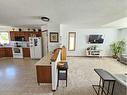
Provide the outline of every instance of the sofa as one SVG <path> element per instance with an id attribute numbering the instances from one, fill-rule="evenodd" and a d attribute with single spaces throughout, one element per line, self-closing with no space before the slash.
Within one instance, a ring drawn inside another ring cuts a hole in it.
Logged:
<path id="1" fill-rule="evenodd" d="M 127 65 L 127 54 L 122 54 L 121 56 L 120 54 L 119 60 L 120 62 L 126 65 Z"/>

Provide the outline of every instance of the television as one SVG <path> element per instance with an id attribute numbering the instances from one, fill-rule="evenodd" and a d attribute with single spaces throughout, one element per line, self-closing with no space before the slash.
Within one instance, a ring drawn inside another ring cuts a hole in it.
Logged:
<path id="1" fill-rule="evenodd" d="M 96 43 L 100 44 L 104 42 L 104 41 L 103 37 L 102 39 L 103 35 L 89 35 L 89 43 Z"/>

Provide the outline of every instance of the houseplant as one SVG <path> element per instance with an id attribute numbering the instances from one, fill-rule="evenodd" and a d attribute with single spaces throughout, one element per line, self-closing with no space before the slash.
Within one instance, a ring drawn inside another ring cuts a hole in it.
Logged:
<path id="1" fill-rule="evenodd" d="M 125 41 L 121 40 L 122 41 L 113 42 L 115 43 L 111 44 L 112 54 L 113 52 L 113 58 L 116 58 L 114 59 L 118 58 L 119 55 L 122 54 L 123 50 L 124 52 L 125 45 Z"/>

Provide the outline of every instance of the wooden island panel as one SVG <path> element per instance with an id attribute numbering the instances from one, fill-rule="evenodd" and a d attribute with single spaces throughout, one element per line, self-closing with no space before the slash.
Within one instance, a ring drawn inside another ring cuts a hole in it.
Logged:
<path id="1" fill-rule="evenodd" d="M 35 64 L 36 67 L 37 79 L 38 84 L 43 83 L 51 83 L 52 81 L 51 70 L 51 66 L 50 61 L 51 63 L 50 58 L 51 60 L 51 56 L 52 55 L 48 54 L 41 59 Z"/>
<path id="2" fill-rule="evenodd" d="M 41 83 L 51 83 L 52 82 L 51 73 L 51 66 L 36 66 L 37 76 L 37 80 L 38 84 Z"/>

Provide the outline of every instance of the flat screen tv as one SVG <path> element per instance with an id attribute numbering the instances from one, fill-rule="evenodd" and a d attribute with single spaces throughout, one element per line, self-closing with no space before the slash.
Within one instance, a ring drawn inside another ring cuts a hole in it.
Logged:
<path id="1" fill-rule="evenodd" d="M 104 41 L 105 40 L 101 37 L 104 35 L 89 35 L 89 43 L 95 43 L 102 44 Z"/>

